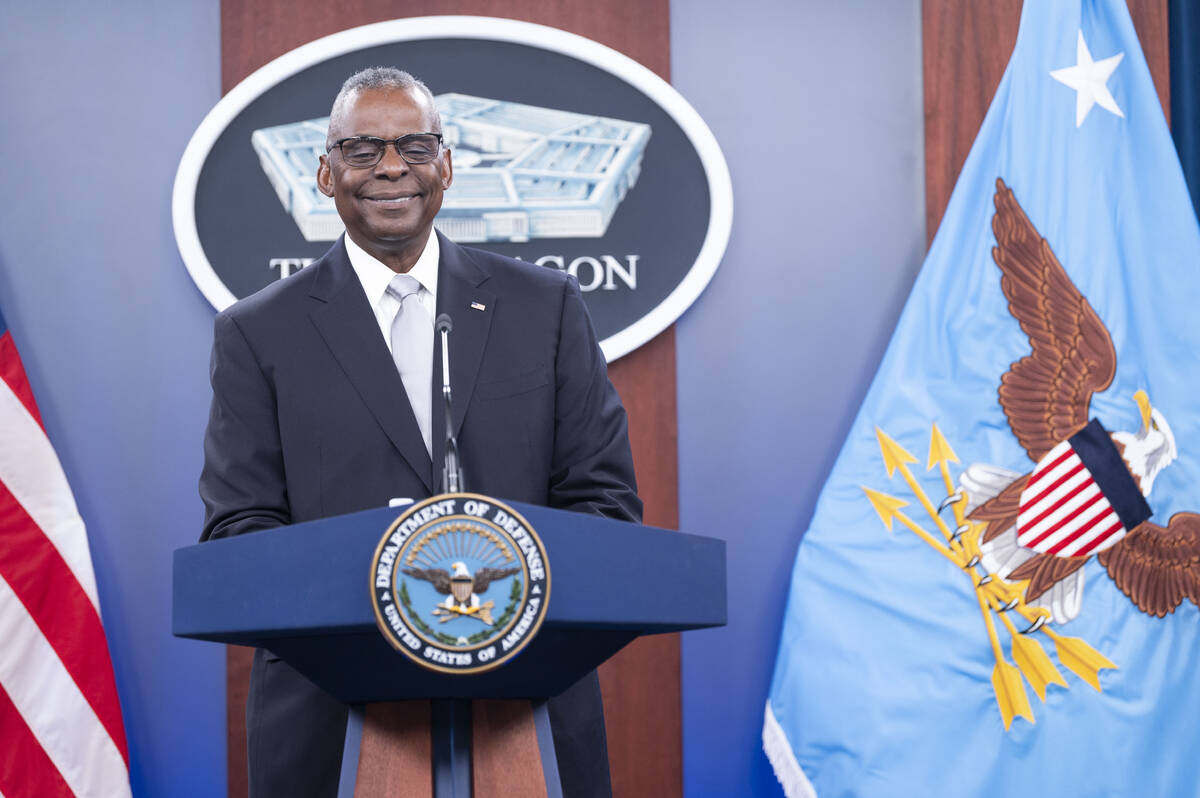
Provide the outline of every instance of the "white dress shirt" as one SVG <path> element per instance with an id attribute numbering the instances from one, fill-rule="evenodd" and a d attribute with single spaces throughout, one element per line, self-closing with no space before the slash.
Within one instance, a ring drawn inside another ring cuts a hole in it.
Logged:
<path id="1" fill-rule="evenodd" d="M 373 310 L 383 338 L 390 351 L 391 347 L 390 329 L 401 304 L 387 290 L 392 278 L 396 273 L 357 245 L 347 234 L 344 239 L 350 262 L 363 288 L 369 303 Z M 424 250 L 408 274 L 416 279 L 423 287 L 417 298 L 428 313 L 431 320 L 436 318 L 436 297 L 440 248 L 436 232 L 431 231 Z M 428 378 L 432 385 L 432 373 Z"/>

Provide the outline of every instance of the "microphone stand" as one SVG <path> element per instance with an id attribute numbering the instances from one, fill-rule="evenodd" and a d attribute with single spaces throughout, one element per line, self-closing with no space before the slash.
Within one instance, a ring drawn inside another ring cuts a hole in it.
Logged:
<path id="1" fill-rule="evenodd" d="M 431 726 L 434 761 L 434 781 L 435 795 L 467 798 L 471 793 L 471 701 L 466 699 L 434 699 L 431 703 Z M 452 407 L 448 347 L 449 334 L 453 326 L 449 314 L 441 313 L 435 321 L 435 331 L 441 337 L 442 369 L 442 391 L 445 407 L 445 451 L 442 478 L 442 492 L 455 493 L 463 491 L 463 474 L 451 414 Z"/>
<path id="2" fill-rule="evenodd" d="M 445 451 L 442 478 L 443 492 L 454 493 L 463 491 L 463 476 L 451 413 L 452 407 L 449 369 L 448 338 L 453 326 L 449 314 L 443 313 L 436 318 L 435 329 L 441 336 L 442 370 L 443 381 L 442 390 L 445 406 Z"/>

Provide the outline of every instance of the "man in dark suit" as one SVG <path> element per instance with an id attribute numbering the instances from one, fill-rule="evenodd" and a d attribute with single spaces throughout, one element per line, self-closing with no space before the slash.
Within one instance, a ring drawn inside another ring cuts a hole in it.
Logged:
<path id="1" fill-rule="evenodd" d="M 386 505 L 392 497 L 424 498 L 441 490 L 445 418 L 440 398 L 441 358 L 433 356 L 432 319 L 441 312 L 452 318 L 450 371 L 455 400 L 450 419 L 457 434 L 467 489 L 508 499 L 635 520 L 641 519 L 624 416 L 576 283 L 560 272 L 457 245 L 433 232 L 433 220 L 452 181 L 451 153 L 441 145 L 441 122 L 427 87 L 403 71 L 373 67 L 349 78 L 335 101 L 317 179 L 319 189 L 334 200 L 347 235 L 314 264 L 234 305 L 216 318 L 211 373 L 214 392 L 200 486 L 207 513 L 202 539 L 228 536 Z M 347 709 L 266 650 L 255 653 L 247 711 L 251 797 L 333 796 L 336 792 Z M 548 705 L 565 795 L 611 795 L 598 682 L 593 673 Z M 405 297 L 394 289 L 404 280 L 417 288 Z"/>

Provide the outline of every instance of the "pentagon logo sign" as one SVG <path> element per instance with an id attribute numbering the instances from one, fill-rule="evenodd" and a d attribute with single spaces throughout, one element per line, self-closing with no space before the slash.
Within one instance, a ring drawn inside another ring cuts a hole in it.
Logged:
<path id="1" fill-rule="evenodd" d="M 387 529 L 376 550 L 370 570 L 371 597 L 377 623 L 385 638 L 397 649 L 424 668 L 445 673 L 477 673 L 494 669 L 514 657 L 532 640 L 546 615 L 550 586 L 549 566 L 543 544 L 522 516 L 504 503 L 478 494 L 460 493 L 438 495 L 412 506 Z"/>
<path id="2" fill-rule="evenodd" d="M 426 82 L 434 93 L 455 175 L 434 225 L 449 239 L 566 272 L 577 279 L 608 361 L 641 346 L 676 320 L 705 288 L 724 254 L 732 223 L 732 189 L 728 169 L 717 142 L 699 115 L 669 84 L 633 60 L 594 41 L 553 28 L 512 20 L 466 16 L 406 18 L 355 28 L 310 42 L 265 65 L 229 92 L 202 121 L 181 159 L 173 194 L 174 229 L 183 262 L 202 293 L 218 310 L 302 269 L 325 252 L 344 230 L 332 201 L 315 190 L 315 170 L 324 151 L 330 105 L 343 81 L 358 69 L 378 65 L 398 66 Z"/>

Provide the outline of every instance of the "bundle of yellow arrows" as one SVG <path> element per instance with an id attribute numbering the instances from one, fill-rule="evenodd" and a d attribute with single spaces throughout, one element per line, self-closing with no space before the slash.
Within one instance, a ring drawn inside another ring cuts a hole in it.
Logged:
<path id="1" fill-rule="evenodd" d="M 941 510 L 952 506 L 955 528 L 951 530 L 907 465 L 919 461 L 877 427 L 876 432 L 888 478 L 892 478 L 898 470 L 940 534 L 930 532 L 900 510 L 910 503 L 896 497 L 862 487 L 889 532 L 897 520 L 957 567 L 971 580 L 996 661 L 991 681 L 1006 731 L 1017 715 L 1036 722 L 1022 680 L 1022 675 L 1044 703 L 1047 686 L 1052 683 L 1068 688 L 1068 684 L 1035 636 L 1038 632 L 1052 639 L 1059 662 L 1100 691 L 1099 670 L 1118 667 L 1080 638 L 1063 636 L 1053 630 L 1050 610 L 1025 603 L 1026 581 L 1011 582 L 985 569 L 981 561 L 980 539 L 988 524 L 967 519 L 964 512 L 970 497 L 955 488 L 948 464 L 960 462 L 936 424 L 932 425 L 927 471 L 938 465 L 947 494 Z M 1015 667 L 1005 658 L 994 618 L 999 618 L 1011 636 L 1011 653 Z M 1029 623 L 1028 627 L 1018 631 L 1010 616 L 1015 612 Z"/>

